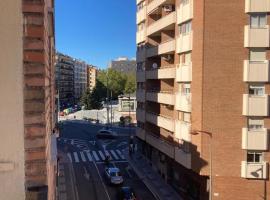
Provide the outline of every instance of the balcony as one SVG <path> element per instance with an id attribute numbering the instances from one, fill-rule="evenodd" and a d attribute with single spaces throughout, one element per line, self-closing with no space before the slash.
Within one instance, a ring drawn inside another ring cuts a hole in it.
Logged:
<path id="1" fill-rule="evenodd" d="M 190 169 L 191 169 L 191 153 L 190 153 L 183 151 L 184 150 L 177 147 L 175 147 L 175 161 L 187 168 Z"/>
<path id="2" fill-rule="evenodd" d="M 253 150 L 267 150 L 268 148 L 268 133 L 267 129 L 257 130 L 248 130 L 248 128 L 243 128 L 242 131 L 242 149 Z"/>
<path id="3" fill-rule="evenodd" d="M 253 179 L 267 179 L 268 177 L 268 164 L 267 162 L 257 163 L 249 163 L 245 161 L 242 161 L 241 166 L 241 176 L 242 178 Z"/>
<path id="4" fill-rule="evenodd" d="M 191 94 L 187 95 L 185 94 L 179 93 L 176 95 L 176 99 L 175 104 L 176 110 L 178 110 L 186 112 L 191 112 Z"/>
<path id="5" fill-rule="evenodd" d="M 178 119 L 175 124 L 175 138 L 179 140 L 184 140 L 188 142 L 192 141 L 191 140 L 191 136 L 190 134 L 191 128 L 191 124 L 187 122 L 182 121 L 178 121 Z"/>
<path id="6" fill-rule="evenodd" d="M 140 102 L 145 102 L 145 90 L 139 89 L 137 89 L 136 94 L 136 100 Z"/>
<path id="7" fill-rule="evenodd" d="M 136 136 L 142 140 L 145 141 L 145 136 L 146 138 L 145 131 L 145 130 L 141 128 L 137 127 L 136 132 Z"/>
<path id="8" fill-rule="evenodd" d="M 247 82 L 269 82 L 269 62 L 268 60 L 262 61 L 253 61 L 245 60 L 244 63 L 244 81 Z"/>
<path id="9" fill-rule="evenodd" d="M 192 31 L 186 34 L 180 34 L 180 35 L 177 39 L 177 47 L 176 52 L 179 53 L 190 51 L 192 50 L 193 40 L 193 33 Z"/>
<path id="10" fill-rule="evenodd" d="M 174 126 L 174 120 L 170 118 L 168 118 L 164 116 L 157 115 L 152 113 L 146 113 L 146 120 L 151 123 L 168 130 L 172 132 L 174 132 L 175 126 L 174 128 L 175 124 Z"/>
<path id="11" fill-rule="evenodd" d="M 150 25 L 148 26 L 147 31 L 147 36 L 151 35 L 158 32 L 162 30 L 169 30 L 174 29 L 174 25 L 176 21 L 176 12 L 174 11 L 158 20 L 154 22 Z"/>
<path id="12" fill-rule="evenodd" d="M 145 6 L 137 12 L 137 17 L 136 15 L 137 19 L 137 24 L 140 24 L 141 22 L 146 20 L 146 7 Z"/>
<path id="13" fill-rule="evenodd" d="M 269 26 L 265 26 L 265 28 L 252 28 L 248 25 L 245 26 L 244 39 L 244 47 L 269 47 Z"/>
<path id="14" fill-rule="evenodd" d="M 146 53 L 146 49 L 144 48 L 138 51 L 137 49 L 136 60 L 137 62 L 141 62 L 145 61 L 146 56 L 145 58 L 146 54 L 145 56 Z"/>
<path id="15" fill-rule="evenodd" d="M 137 108 L 136 115 L 136 117 L 137 121 L 144 122 L 145 122 L 145 110 Z"/>
<path id="16" fill-rule="evenodd" d="M 145 82 L 145 71 L 137 71 L 136 74 L 136 78 L 137 82 Z"/>
<path id="17" fill-rule="evenodd" d="M 180 24 L 193 18 L 193 0 L 190 0 L 189 3 L 183 4 L 184 3 L 180 3 L 180 5 L 177 9 L 177 24 Z"/>
<path id="18" fill-rule="evenodd" d="M 174 146 L 166 141 L 162 139 L 150 134 L 146 134 L 146 142 L 150 144 L 150 145 L 154 147 L 168 156 L 172 158 L 174 157 Z"/>
<path id="19" fill-rule="evenodd" d="M 144 28 L 143 30 L 137 31 L 136 36 L 136 44 L 138 44 L 144 42 L 146 39 L 146 32 Z"/>
<path id="20" fill-rule="evenodd" d="M 192 63 L 190 62 L 191 63 L 186 63 L 180 64 L 178 68 L 177 67 L 176 76 L 176 81 L 179 82 L 191 82 L 192 80 Z"/>
<path id="21" fill-rule="evenodd" d="M 270 0 L 245 0 L 245 12 L 248 13 L 253 12 L 257 13 L 262 12 L 270 12 Z"/>
<path id="22" fill-rule="evenodd" d="M 147 13 L 148 15 L 154 11 L 158 9 L 158 7 L 159 7 L 166 4 L 173 4 L 174 2 L 174 0 L 153 0 L 148 4 L 147 9 Z"/>
<path id="23" fill-rule="evenodd" d="M 149 101 L 165 104 L 170 105 L 174 105 L 175 103 L 175 97 L 173 93 L 171 92 L 147 92 L 146 97 L 147 100 Z"/>
<path id="24" fill-rule="evenodd" d="M 253 95 L 245 94 L 243 96 L 243 115 L 248 116 L 268 116 L 269 114 L 269 104 L 268 95 L 257 96 Z"/>
<path id="25" fill-rule="evenodd" d="M 157 46 L 149 48 L 148 50 L 147 48 L 146 55 L 147 57 L 151 57 L 164 54 L 174 53 L 175 49 L 175 40 L 170 40 L 168 41 L 163 43 Z"/>
<path id="26" fill-rule="evenodd" d="M 146 71 L 146 79 L 174 79 L 176 75 L 175 71 L 175 67 L 166 67 L 164 68 L 154 69 Z"/>

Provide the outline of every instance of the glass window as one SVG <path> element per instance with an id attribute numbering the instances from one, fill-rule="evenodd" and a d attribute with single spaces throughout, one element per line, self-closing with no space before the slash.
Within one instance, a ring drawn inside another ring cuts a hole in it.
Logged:
<path id="1" fill-rule="evenodd" d="M 250 24 L 252 28 L 264 28 L 266 26 L 267 22 L 267 14 L 251 14 L 250 19 Z"/>
<path id="2" fill-rule="evenodd" d="M 249 88 L 249 94 L 254 95 L 261 96 L 265 94 L 265 87 L 262 85 L 250 85 Z"/>
<path id="3" fill-rule="evenodd" d="M 191 33 L 192 25 L 191 21 L 188 22 L 184 23 L 181 25 L 179 27 L 180 34 L 188 34 L 190 31 Z"/>
<path id="4" fill-rule="evenodd" d="M 266 60 L 266 50 L 261 48 L 258 48 L 254 49 L 250 49 L 249 56 L 250 61 L 262 61 Z"/>
<path id="5" fill-rule="evenodd" d="M 264 121 L 263 119 L 249 118 L 248 121 L 248 129 L 251 130 L 260 130 L 264 128 Z"/>
<path id="6" fill-rule="evenodd" d="M 261 163 L 263 161 L 263 157 L 261 152 L 257 152 L 249 151 L 247 153 L 247 162 L 252 163 Z"/>

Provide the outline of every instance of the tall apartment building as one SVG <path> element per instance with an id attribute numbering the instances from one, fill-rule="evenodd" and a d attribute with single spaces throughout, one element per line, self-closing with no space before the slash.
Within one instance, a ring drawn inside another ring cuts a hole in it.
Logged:
<path id="1" fill-rule="evenodd" d="M 72 106 L 75 102 L 75 91 L 74 82 L 75 78 L 74 77 L 75 75 L 74 70 L 75 72 L 74 65 L 74 61 L 72 57 L 59 53 L 57 53 L 56 60 L 56 83 L 57 89 L 59 92 L 60 109 L 62 110 L 63 109 Z"/>
<path id="2" fill-rule="evenodd" d="M 76 103 L 80 102 L 80 100 L 82 96 L 86 90 L 87 86 L 87 67 L 88 65 L 84 62 L 80 60 L 75 59 L 74 62 L 74 89 L 75 101 Z"/>
<path id="3" fill-rule="evenodd" d="M 94 88 L 96 84 L 97 72 L 97 68 L 95 66 L 91 65 L 90 64 L 87 68 L 87 88 L 90 88 L 88 89 L 93 90 L 93 88 Z"/>
<path id="4" fill-rule="evenodd" d="M 56 167 L 57 163 L 56 154 L 56 137 L 54 134 L 56 109 L 55 108 L 54 59 L 54 0 L 37 0 L 33 1 L 23 0 L 13 0 L 11 1 L 0 1 L 0 23 L 1 27 L 0 32 L 0 90 L 1 94 L 0 103 L 0 126 L 1 130 L 0 151 L 0 200 L 20 200 L 24 199 L 39 200 L 52 200 L 56 199 L 55 195 L 56 185 Z"/>
<path id="5" fill-rule="evenodd" d="M 136 60 L 131 60 L 126 57 L 120 57 L 117 59 L 112 61 L 108 64 L 108 68 L 110 68 L 123 73 L 128 74 L 135 73 L 136 71 Z"/>
<path id="6" fill-rule="evenodd" d="M 229 0 L 225 1 L 211 0 L 206 1 L 184 0 L 137 0 L 138 9 L 137 14 L 137 95 L 138 107 L 137 112 L 138 128 L 137 135 L 140 140 L 142 150 L 152 163 L 153 168 L 184 197 L 188 196 L 194 199 L 208 199 L 210 194 L 211 199 L 237 200 L 270 199 L 269 168 L 270 155 L 269 150 L 269 135 L 268 131 L 270 127 L 269 108 L 269 100 L 270 88 L 269 81 L 270 37 L 269 19 L 270 5 L 270 0 Z"/>

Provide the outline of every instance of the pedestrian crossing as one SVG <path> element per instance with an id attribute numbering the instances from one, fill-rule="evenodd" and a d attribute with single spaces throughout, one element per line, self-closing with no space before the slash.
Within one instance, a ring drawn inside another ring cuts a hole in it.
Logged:
<path id="1" fill-rule="evenodd" d="M 105 160 L 106 156 L 110 156 L 110 161 L 121 161 L 126 160 L 125 157 L 122 152 L 119 149 L 115 150 L 95 150 L 97 151 L 91 150 L 93 151 L 87 150 L 76 152 L 70 152 L 67 154 L 69 161 L 69 162 L 73 163 L 90 162 L 102 162 Z"/>

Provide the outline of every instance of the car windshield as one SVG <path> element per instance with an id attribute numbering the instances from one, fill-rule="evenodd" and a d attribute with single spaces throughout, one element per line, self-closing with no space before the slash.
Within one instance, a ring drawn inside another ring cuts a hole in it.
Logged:
<path id="1" fill-rule="evenodd" d="M 121 176 L 121 173 L 119 172 L 110 172 L 110 175 L 113 177 Z"/>

